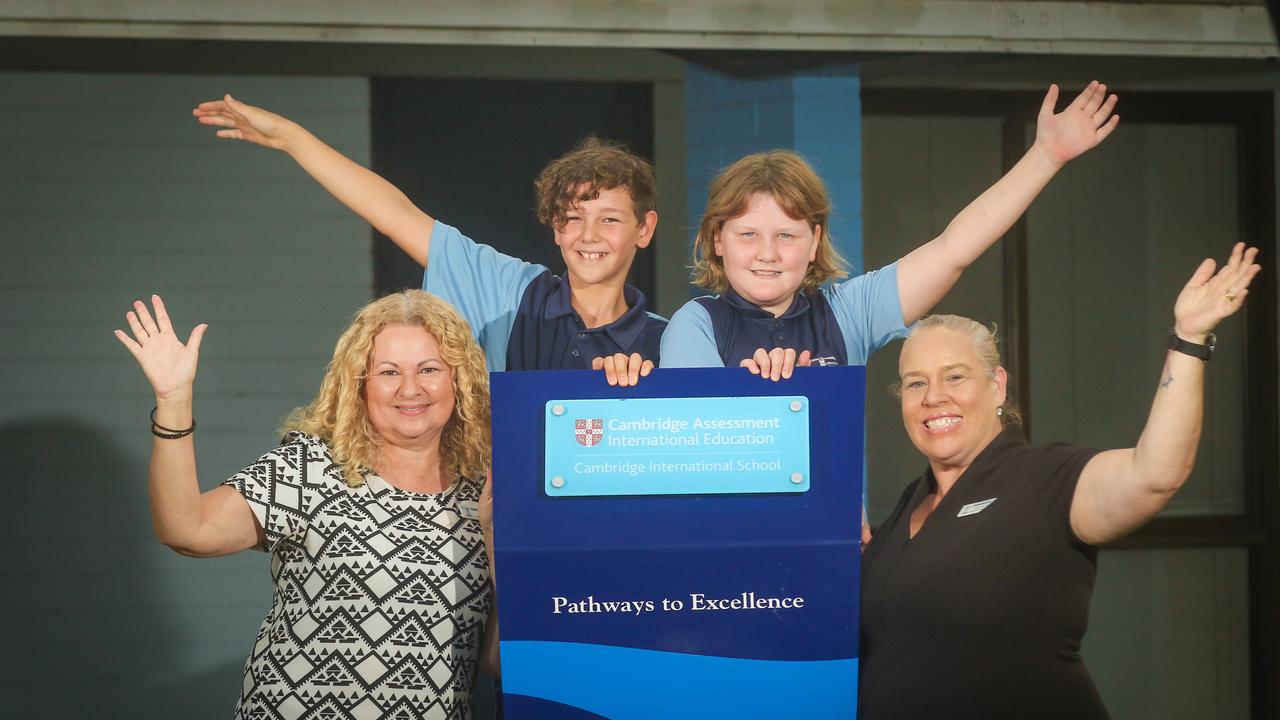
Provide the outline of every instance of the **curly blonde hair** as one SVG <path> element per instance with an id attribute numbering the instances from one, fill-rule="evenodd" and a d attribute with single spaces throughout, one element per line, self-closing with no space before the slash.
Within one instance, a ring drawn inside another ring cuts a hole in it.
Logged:
<path id="1" fill-rule="evenodd" d="M 726 222 L 745 213 L 753 196 L 760 192 L 770 194 L 788 216 L 806 221 L 811 231 L 820 226 L 822 231 L 814 261 L 809 264 L 800 290 L 807 293 L 816 290 L 830 280 L 846 277 L 848 264 L 835 248 L 829 230 L 830 198 L 823 182 L 814 169 L 799 154 L 786 150 L 775 150 L 744 157 L 723 170 L 711 183 L 706 207 L 694 242 L 693 257 L 693 283 L 715 293 L 723 293 L 729 286 L 722 259 L 715 251 L 715 242 Z"/>
<path id="2" fill-rule="evenodd" d="M 285 421 L 282 431 L 299 431 L 317 436 L 328 443 L 349 487 L 362 486 L 365 473 L 371 471 L 383 441 L 369 422 L 364 387 L 372 357 L 374 339 L 383 328 L 393 325 L 420 326 L 439 342 L 443 360 L 451 369 L 456 404 L 439 441 L 443 467 L 465 477 L 480 477 L 491 462 L 489 386 L 484 356 L 466 321 L 445 301 L 422 290 L 408 290 L 380 298 L 362 308 L 338 341 L 317 395 L 309 405 L 296 409 Z"/>

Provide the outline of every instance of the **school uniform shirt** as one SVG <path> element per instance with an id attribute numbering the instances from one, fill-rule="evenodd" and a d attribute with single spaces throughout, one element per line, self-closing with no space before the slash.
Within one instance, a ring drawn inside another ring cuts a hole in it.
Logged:
<path id="1" fill-rule="evenodd" d="M 624 299 L 629 309 L 618 319 L 601 327 L 587 328 L 572 306 L 569 281 L 553 274 L 544 266 L 519 260 L 465 237 L 457 229 L 437 220 L 432 231 L 423 288 L 449 302 L 470 323 L 474 335 L 484 351 L 488 370 L 557 370 L 590 369 L 593 358 L 621 353 L 637 353 L 658 365 L 661 339 L 667 320 L 647 311 L 644 294 L 630 285 L 624 286 Z"/>
<path id="2" fill-rule="evenodd" d="M 1076 537 L 1070 525 L 1070 508 L 1079 476 L 1097 450 L 1060 444 L 1033 449 L 1016 428 L 1008 428 L 979 453 L 912 539 L 909 535 L 911 514 L 937 484 L 930 471 L 909 485 L 862 555 L 859 719 L 908 718 L 923 720 L 951 718 L 1099 720 L 1109 717 L 1079 654 L 1096 573 L 1097 550 Z"/>
<path id="3" fill-rule="evenodd" d="M 792 304 L 780 318 L 747 301 L 731 288 L 719 296 L 705 296 L 689 301 L 675 313 L 661 338 L 662 367 L 738 367 L 740 361 L 751 357 L 757 349 L 793 348 L 798 352 L 811 351 L 813 365 L 837 365 L 864 364 L 873 351 L 906 334 L 898 291 L 896 262 L 883 268 L 810 293 L 798 292 Z"/>

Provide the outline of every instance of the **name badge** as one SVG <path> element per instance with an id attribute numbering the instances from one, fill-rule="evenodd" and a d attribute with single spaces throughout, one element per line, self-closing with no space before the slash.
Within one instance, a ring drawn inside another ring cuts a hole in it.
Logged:
<path id="1" fill-rule="evenodd" d="M 457 509 L 459 514 L 466 519 L 479 519 L 479 512 L 478 503 L 475 501 L 462 500 L 457 503 Z"/>
<path id="2" fill-rule="evenodd" d="M 993 497 L 989 499 L 984 500 L 964 505 L 958 512 L 956 517 L 960 518 L 979 513 L 996 501 L 998 499 Z"/>

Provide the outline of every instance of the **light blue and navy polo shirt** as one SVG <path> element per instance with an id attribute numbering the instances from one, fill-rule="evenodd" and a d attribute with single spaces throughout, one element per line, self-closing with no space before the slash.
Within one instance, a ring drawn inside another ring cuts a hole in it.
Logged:
<path id="1" fill-rule="evenodd" d="M 757 349 L 793 348 L 798 352 L 811 351 L 814 365 L 864 364 L 873 351 L 906 334 L 898 291 L 896 262 L 883 268 L 810 293 L 798 293 L 790 307 L 779 317 L 745 300 L 731 288 L 721 295 L 698 297 L 682 306 L 673 316 L 663 336 L 661 348 L 664 367 L 737 367 L 742 360 L 752 357 Z"/>
<path id="2" fill-rule="evenodd" d="M 624 286 L 624 298 L 629 309 L 617 320 L 601 327 L 587 328 L 571 303 L 569 281 L 554 274 L 544 266 L 523 261 L 466 238 L 455 228 L 436 220 L 432 232 L 423 288 L 449 302 L 469 323 L 485 354 L 487 366 L 490 371 L 513 370 L 557 370 L 590 369 L 593 358 L 618 353 L 638 353 L 658 365 L 661 337 L 668 321 L 647 311 L 644 294 L 630 285 Z"/>

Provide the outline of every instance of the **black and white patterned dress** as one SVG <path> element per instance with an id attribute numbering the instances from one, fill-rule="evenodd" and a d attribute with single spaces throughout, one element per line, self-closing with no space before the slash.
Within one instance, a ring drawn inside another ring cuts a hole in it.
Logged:
<path id="1" fill-rule="evenodd" d="M 462 477 L 437 496 L 397 489 L 371 473 L 359 488 L 347 487 L 326 443 L 313 436 L 291 432 L 279 447 L 224 482 L 246 498 L 267 539 L 264 550 L 272 552 L 273 600 L 247 662 L 235 718 L 469 719 L 478 654 L 491 601 L 488 564 L 477 512 L 481 483 Z"/>

